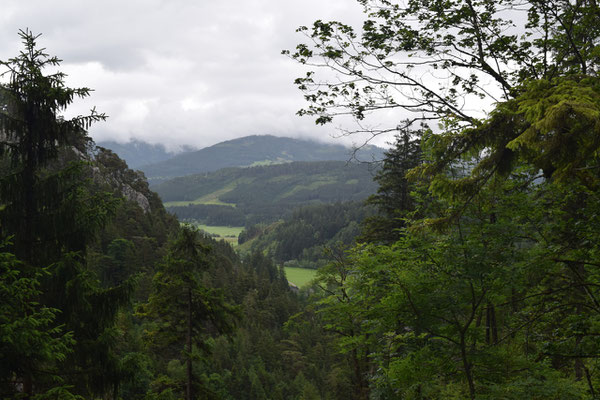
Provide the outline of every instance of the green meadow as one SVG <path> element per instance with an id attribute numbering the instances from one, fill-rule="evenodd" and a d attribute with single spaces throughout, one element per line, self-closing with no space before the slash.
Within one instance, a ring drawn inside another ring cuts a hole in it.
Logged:
<path id="1" fill-rule="evenodd" d="M 303 268 L 295 267 L 284 267 L 284 268 L 288 282 L 292 283 L 299 287 L 305 286 L 316 277 L 316 270 L 312 269 Z"/>
<path id="2" fill-rule="evenodd" d="M 211 226 L 200 224 L 190 224 L 209 234 L 214 236 L 216 240 L 222 239 L 230 243 L 235 246 L 237 245 L 238 236 L 245 227 L 216 226 Z"/>

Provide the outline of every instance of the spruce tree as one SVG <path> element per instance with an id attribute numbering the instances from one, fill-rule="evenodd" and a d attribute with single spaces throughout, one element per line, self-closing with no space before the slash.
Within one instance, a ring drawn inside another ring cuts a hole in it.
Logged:
<path id="1" fill-rule="evenodd" d="M 367 204 L 375 205 L 378 210 L 378 214 L 365 220 L 363 224 L 363 233 L 360 239 L 369 242 L 392 243 L 399 239 L 406 220 L 414 209 L 414 201 L 411 196 L 414 186 L 407 178 L 407 172 L 421 164 L 420 132 L 415 132 L 405 129 L 397 137 L 393 148 L 387 151 L 381 168 L 374 179 L 379 185 L 378 192 L 368 198 Z"/>
<path id="2" fill-rule="evenodd" d="M 64 83 L 65 74 L 60 72 L 44 73 L 59 66 L 60 59 L 50 56 L 37 46 L 38 36 L 26 30 L 19 32 L 24 48 L 17 57 L 0 62 L 6 70 L 2 76 L 8 76 L 7 83 L 0 85 L 0 159 L 6 168 L 0 174 L 0 240 L 13 242 L 8 251 L 16 256 L 19 276 L 39 283 L 35 290 L 30 290 L 24 304 L 39 304 L 42 309 L 52 310 L 53 318 L 45 320 L 47 338 L 62 332 L 69 332 L 69 348 L 54 356 L 48 356 L 43 363 L 24 348 L 18 349 L 23 367 L 8 378 L 21 388 L 26 398 L 31 398 L 53 388 L 60 382 L 73 387 L 73 392 L 87 396 L 104 395 L 119 382 L 118 362 L 111 351 L 112 329 L 117 310 L 126 302 L 131 288 L 130 283 L 117 288 L 101 289 L 93 275 L 86 269 L 86 248 L 111 214 L 116 204 L 110 195 L 94 191 L 85 179 L 87 145 L 92 142 L 85 132 L 92 122 L 105 120 L 106 116 L 93 111 L 88 115 L 66 120 L 62 115 L 75 98 L 89 96 L 90 88 L 68 88 Z"/>
<path id="3" fill-rule="evenodd" d="M 185 364 L 185 381 L 173 381 L 159 375 L 154 386 L 165 386 L 167 391 L 178 390 L 186 400 L 197 398 L 211 398 L 210 390 L 198 383 L 199 379 L 193 373 L 194 361 L 200 361 L 208 349 L 206 340 L 210 331 L 226 332 L 231 330 L 231 317 L 235 312 L 234 307 L 225 302 L 223 291 L 210 287 L 203 279 L 203 275 L 211 268 L 209 257 L 210 248 L 200 236 L 198 230 L 184 226 L 180 231 L 176 239 L 170 243 L 168 254 L 159 266 L 153 280 L 153 290 L 146 304 L 140 308 L 140 315 L 151 318 L 153 322 L 148 334 L 150 346 L 160 351 L 161 356 L 170 360 L 169 365 Z"/>

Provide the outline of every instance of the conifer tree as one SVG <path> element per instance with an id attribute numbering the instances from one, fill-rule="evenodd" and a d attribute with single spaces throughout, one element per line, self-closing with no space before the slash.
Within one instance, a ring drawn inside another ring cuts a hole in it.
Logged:
<path id="1" fill-rule="evenodd" d="M 2 178 L 0 184 L 3 207 L 1 218 L 3 235 L 14 234 L 14 248 L 17 256 L 32 265 L 42 257 L 56 256 L 56 252 L 63 248 L 67 250 L 80 250 L 89 236 L 82 232 L 88 227 L 78 227 L 76 221 L 68 214 L 64 203 L 78 190 L 71 183 L 78 169 L 73 165 L 66 169 L 49 168 L 51 163 L 56 163 L 60 149 L 66 146 L 81 146 L 90 140 L 85 131 L 91 123 L 106 119 L 105 115 L 92 111 L 90 115 L 67 120 L 60 115 L 76 97 L 87 97 L 91 93 L 89 88 L 67 88 L 64 83 L 65 74 L 60 72 L 44 75 L 44 70 L 58 66 L 61 60 L 50 56 L 37 46 L 37 36 L 28 31 L 19 31 L 24 47 L 19 56 L 0 63 L 7 70 L 3 75 L 9 74 L 9 82 L 0 87 L 2 103 L 0 118 L 0 155 L 10 160 L 10 169 Z M 56 210 L 63 208 L 61 213 L 42 212 L 42 210 Z"/>
<path id="2" fill-rule="evenodd" d="M 213 326 L 222 331 L 228 330 L 232 308 L 224 300 L 223 295 L 220 291 L 209 287 L 203 282 L 203 275 L 209 268 L 208 255 L 210 248 L 203 243 L 197 230 L 189 227 L 183 227 L 177 237 L 170 245 L 168 253 L 153 279 L 153 290 L 146 304 L 140 310 L 140 315 L 152 318 L 154 329 L 149 330 L 149 339 L 151 347 L 162 350 L 164 357 L 183 361 L 186 367 L 185 382 L 174 382 L 169 385 L 178 388 L 183 384 L 186 400 L 198 398 L 198 390 L 206 390 L 193 385 L 197 381 L 193 374 L 193 361 L 199 358 L 199 351 L 206 350 L 205 340 L 208 326 Z M 174 390 L 171 386 L 168 390 Z"/>
<path id="3" fill-rule="evenodd" d="M 414 209 L 414 202 L 410 195 L 414 185 L 410 183 L 407 177 L 407 172 L 421 164 L 420 133 L 405 129 L 397 138 L 393 148 L 387 151 L 381 168 L 374 179 L 379 185 L 377 193 L 369 197 L 367 203 L 377 206 L 378 214 L 372 217 L 367 218 L 363 224 L 364 231 L 361 239 L 369 242 L 392 243 L 400 238 L 400 229 L 405 226 L 405 220 Z"/>
<path id="4" fill-rule="evenodd" d="M 46 339 L 54 332 L 68 332 L 71 338 L 69 350 L 46 358 L 52 363 L 42 363 L 23 347 L 21 358 L 26 367 L 14 372 L 20 375 L 10 378 L 19 382 L 26 398 L 31 398 L 55 386 L 57 380 L 72 386 L 74 392 L 88 396 L 105 394 L 119 382 L 118 362 L 111 352 L 111 331 L 117 311 L 127 300 L 131 287 L 131 282 L 117 288 L 101 289 L 86 267 L 86 247 L 107 220 L 116 204 L 110 195 L 91 191 L 84 178 L 86 162 L 81 159 L 90 140 L 85 131 L 91 123 L 106 119 L 105 115 L 93 111 L 88 115 L 66 120 L 62 114 L 75 98 L 89 96 L 90 88 L 67 88 L 64 82 L 65 74 L 58 72 L 45 73 L 59 65 L 60 59 L 50 56 L 36 45 L 39 37 L 26 30 L 19 32 L 24 48 L 17 57 L 0 63 L 6 69 L 7 83 L 0 85 L 0 158 L 7 167 L 0 175 L 0 240 L 11 239 L 12 244 L 8 249 L 18 259 L 19 276 L 25 279 L 39 279 L 39 288 L 30 292 L 24 304 L 39 304 L 41 309 L 52 310 L 54 318 L 46 320 Z"/>

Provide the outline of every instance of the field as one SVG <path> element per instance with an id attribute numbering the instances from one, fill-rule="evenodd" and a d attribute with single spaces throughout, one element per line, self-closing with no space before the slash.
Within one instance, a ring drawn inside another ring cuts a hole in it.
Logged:
<path id="1" fill-rule="evenodd" d="M 314 279 L 316 275 L 316 270 L 312 269 L 301 268 L 295 267 L 284 267 L 286 275 L 288 281 L 300 287 L 307 285 L 310 281 Z"/>
<path id="2" fill-rule="evenodd" d="M 222 205 L 226 206 L 235 207 L 237 204 L 230 203 L 226 203 L 219 200 L 219 196 L 228 192 L 232 190 L 236 185 L 230 185 L 216 191 L 203 196 L 197 199 L 190 201 L 171 201 L 163 203 L 165 207 L 182 206 L 202 204 L 209 205 Z"/>
<path id="3" fill-rule="evenodd" d="M 222 239 L 230 243 L 235 246 L 237 243 L 238 237 L 244 227 L 215 226 L 211 226 L 199 224 L 193 224 L 195 227 L 212 235 L 215 235 L 215 239 L 219 240 Z"/>

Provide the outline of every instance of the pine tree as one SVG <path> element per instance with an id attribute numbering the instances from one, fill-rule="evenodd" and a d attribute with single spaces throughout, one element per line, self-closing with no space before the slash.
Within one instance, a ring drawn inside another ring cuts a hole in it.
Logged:
<path id="1" fill-rule="evenodd" d="M 8 69 L 3 75 L 9 74 L 9 83 L 0 87 L 2 103 L 0 115 L 0 155 L 10 160 L 10 168 L 0 181 L 0 194 L 3 207 L 0 217 L 3 237 L 14 233 L 14 248 L 17 256 L 30 264 L 40 261 L 40 257 L 52 257 L 62 250 L 80 250 L 89 236 L 81 233 L 88 227 L 78 227 L 76 222 L 67 212 L 64 202 L 73 199 L 80 181 L 72 185 L 77 173 L 76 164 L 58 170 L 50 168 L 52 163 L 56 163 L 60 150 L 67 146 L 81 146 L 90 140 L 84 131 L 92 122 L 104 120 L 105 116 L 94 111 L 89 115 L 66 120 L 60 115 L 76 97 L 87 97 L 91 90 L 87 88 L 72 89 L 64 85 L 65 74 L 59 72 L 43 75 L 44 69 L 58 66 L 60 62 L 58 58 L 50 56 L 37 47 L 37 37 L 28 31 L 19 31 L 25 48 L 17 57 L 0 63 Z M 60 210 L 59 214 L 48 211 Z"/>

